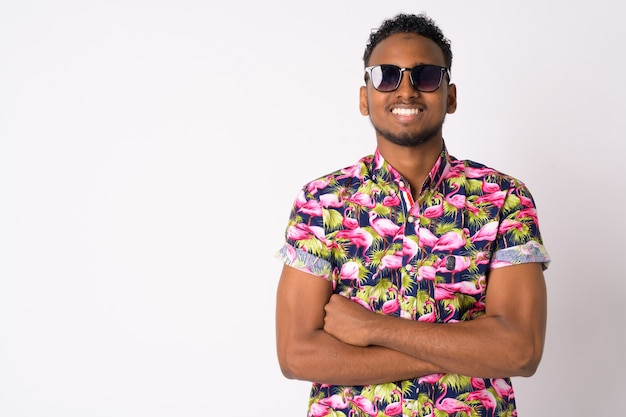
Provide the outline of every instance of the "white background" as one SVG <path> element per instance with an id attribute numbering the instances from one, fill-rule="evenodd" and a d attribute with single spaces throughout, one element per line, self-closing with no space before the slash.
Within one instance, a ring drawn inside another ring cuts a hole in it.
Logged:
<path id="1" fill-rule="evenodd" d="M 273 256 L 280 246 L 292 199 L 305 181 L 352 163 L 374 150 L 374 134 L 368 120 L 358 113 L 358 89 L 362 82 L 362 53 L 370 30 L 398 12 L 428 12 L 452 41 L 454 56 L 452 79 L 458 85 L 459 110 L 445 121 L 444 136 L 453 156 L 478 160 L 526 181 L 537 201 L 543 237 L 554 262 L 546 273 L 549 292 L 549 319 L 545 355 L 536 375 L 515 380 L 520 417 L 614 415 L 626 389 L 624 210 L 626 197 L 623 175 L 625 118 L 624 6 L 618 1 L 412 1 L 306 2 L 286 1 L 213 2 L 196 0 L 0 1 L 0 413 L 2 417 L 219 416 L 305 416 L 309 383 L 284 379 L 279 370 L 274 347 L 274 296 L 281 265 Z"/>

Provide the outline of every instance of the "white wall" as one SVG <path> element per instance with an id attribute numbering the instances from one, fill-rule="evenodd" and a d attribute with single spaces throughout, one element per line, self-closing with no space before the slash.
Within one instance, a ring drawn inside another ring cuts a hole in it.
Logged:
<path id="1" fill-rule="evenodd" d="M 361 55 L 370 29 L 400 11 L 430 13 L 454 44 L 453 79 L 459 90 L 459 111 L 447 119 L 444 134 L 454 156 L 479 160 L 526 181 L 538 202 L 542 232 L 554 262 L 546 274 L 549 290 L 549 325 L 544 359 L 535 377 L 515 380 L 520 417 L 614 415 L 612 403 L 620 403 L 626 390 L 623 298 L 626 290 L 623 254 L 625 187 L 619 172 L 623 164 L 625 43 L 624 8 L 618 0 L 589 2 L 549 1 L 358 1 L 348 5 L 335 1 L 208 2 L 196 0 L 36 1 L 2 0 L 0 11 L 0 415 L 9 417 L 212 416 L 220 415 L 305 416 L 309 383 L 286 380 L 279 372 L 274 349 L 274 294 L 281 265 L 272 256 L 280 244 L 292 199 L 304 181 L 351 163 L 374 150 L 374 135 L 367 119 L 359 115 L 357 97 L 362 78 Z"/>

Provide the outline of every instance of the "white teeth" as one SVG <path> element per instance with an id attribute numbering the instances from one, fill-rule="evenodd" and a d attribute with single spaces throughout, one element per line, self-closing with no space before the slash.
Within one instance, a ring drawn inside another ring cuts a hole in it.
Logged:
<path id="1" fill-rule="evenodd" d="M 416 108 L 395 108 L 391 110 L 393 114 L 406 116 L 419 114 L 420 110 Z"/>

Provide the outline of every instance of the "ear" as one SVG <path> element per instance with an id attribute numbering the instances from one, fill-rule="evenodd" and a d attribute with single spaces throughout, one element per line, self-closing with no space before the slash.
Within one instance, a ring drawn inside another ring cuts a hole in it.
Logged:
<path id="1" fill-rule="evenodd" d="M 366 116 L 369 114 L 368 101 L 367 92 L 367 88 L 366 86 L 362 86 L 360 87 L 359 96 L 360 96 L 359 105 L 360 111 L 362 115 Z"/>
<path id="2" fill-rule="evenodd" d="M 457 92 L 456 85 L 454 84 L 449 84 L 447 88 L 447 106 L 446 113 L 451 114 L 455 112 L 457 107 Z"/>

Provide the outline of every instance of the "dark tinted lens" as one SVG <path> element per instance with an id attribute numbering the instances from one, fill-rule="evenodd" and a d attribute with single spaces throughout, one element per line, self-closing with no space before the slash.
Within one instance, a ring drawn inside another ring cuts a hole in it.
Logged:
<path id="1" fill-rule="evenodd" d="M 371 80 L 372 84 L 377 90 L 386 92 L 391 91 L 397 88 L 401 75 L 400 68 L 390 65 L 380 65 L 372 68 L 371 73 Z"/>
<path id="2" fill-rule="evenodd" d="M 440 85 L 444 71 L 440 67 L 432 65 L 421 65 L 412 69 L 411 74 L 412 81 L 415 88 L 420 91 L 427 92 L 435 91 Z"/>

